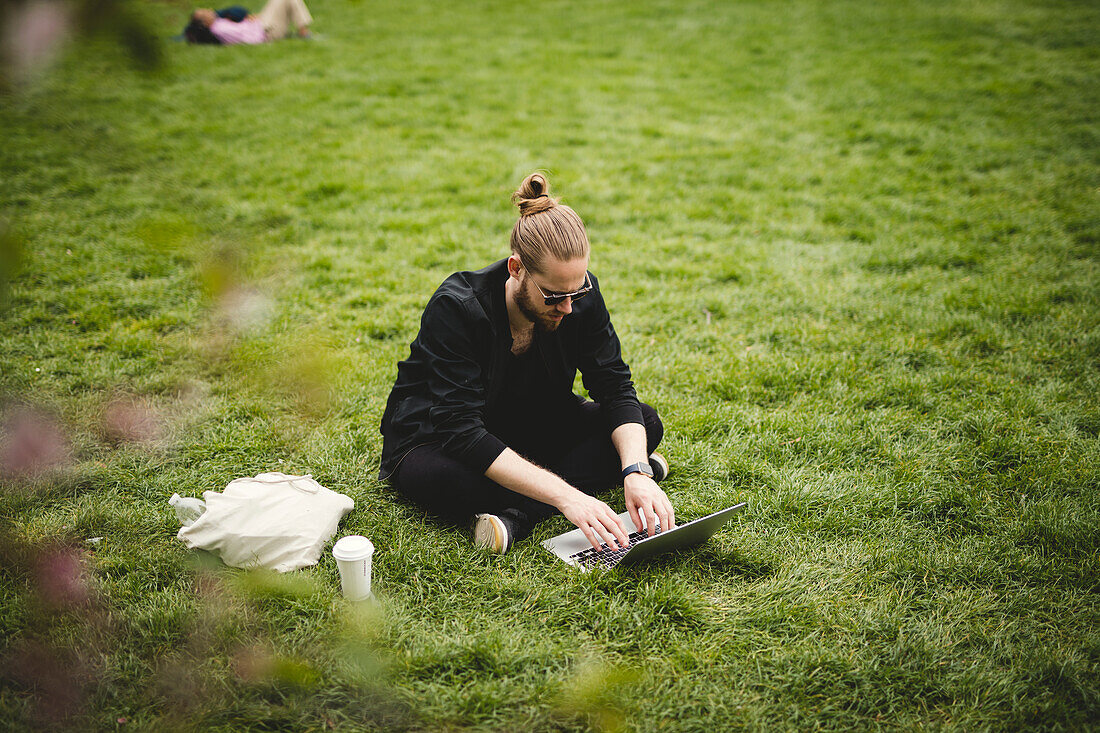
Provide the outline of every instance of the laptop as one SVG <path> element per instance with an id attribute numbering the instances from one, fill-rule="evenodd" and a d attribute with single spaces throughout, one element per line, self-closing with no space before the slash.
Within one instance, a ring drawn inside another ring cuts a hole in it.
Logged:
<path id="1" fill-rule="evenodd" d="M 578 528 L 546 540 L 541 544 L 549 551 L 565 562 L 586 571 L 596 567 L 608 569 L 624 565 L 631 565 L 653 556 L 698 545 L 710 538 L 736 514 L 747 507 L 747 501 L 678 526 L 669 531 L 662 531 L 658 522 L 655 526 L 655 534 L 650 538 L 645 527 L 636 527 L 628 511 L 618 515 L 624 526 L 629 530 L 630 547 L 623 549 L 614 549 L 605 544 L 598 552 Z"/>

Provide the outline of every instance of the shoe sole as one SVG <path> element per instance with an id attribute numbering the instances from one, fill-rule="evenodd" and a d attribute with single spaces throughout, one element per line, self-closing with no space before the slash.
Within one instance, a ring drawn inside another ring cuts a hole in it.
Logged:
<path id="1" fill-rule="evenodd" d="M 499 554 L 505 552 L 507 548 L 507 531 L 502 521 L 494 515 L 488 514 L 478 515 L 474 533 L 474 541 L 477 546 Z"/>
<path id="2" fill-rule="evenodd" d="M 653 477 L 655 482 L 659 482 L 667 477 L 669 470 L 668 461 L 659 453 L 655 452 L 648 457 L 650 465 L 654 473 Z"/>

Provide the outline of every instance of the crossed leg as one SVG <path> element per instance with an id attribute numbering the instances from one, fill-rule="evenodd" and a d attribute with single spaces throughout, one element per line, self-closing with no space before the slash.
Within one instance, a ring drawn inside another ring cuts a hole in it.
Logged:
<path id="1" fill-rule="evenodd" d="M 403 496 L 440 519 L 455 524 L 463 524 L 477 513 L 491 513 L 506 516 L 516 529 L 516 541 L 529 535 L 538 523 L 558 513 L 556 508 L 507 489 L 445 454 L 438 445 L 430 444 L 415 448 L 402 461 L 392 478 L 392 483 Z M 589 402 L 582 407 L 582 419 L 568 435 L 553 442 L 538 441 L 548 447 L 542 455 L 527 456 L 582 491 L 594 495 L 621 484 L 621 464 L 598 404 Z M 654 409 L 643 402 L 641 406 L 647 435 L 647 452 L 653 453 L 663 436 L 663 425 Z"/>

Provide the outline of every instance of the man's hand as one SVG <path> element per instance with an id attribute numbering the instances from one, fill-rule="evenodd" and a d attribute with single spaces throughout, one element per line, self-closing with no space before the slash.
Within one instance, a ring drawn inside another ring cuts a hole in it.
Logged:
<path id="1" fill-rule="evenodd" d="M 580 528 L 585 536 L 596 550 L 601 550 L 601 541 L 613 549 L 626 548 L 629 544 L 626 530 L 618 516 L 606 503 L 575 489 L 569 496 L 558 503 L 557 507 L 567 519 Z"/>
<path id="2" fill-rule="evenodd" d="M 486 477 L 511 490 L 555 507 L 580 529 L 595 549 L 601 549 L 601 541 L 616 549 L 626 547 L 629 543 L 626 528 L 607 504 L 573 487 L 556 475 L 526 460 L 510 448 L 505 448 L 484 473 Z"/>
<path id="3" fill-rule="evenodd" d="M 636 472 L 627 476 L 624 482 L 624 494 L 626 506 L 636 527 L 646 526 L 648 536 L 654 536 L 655 522 L 659 520 L 662 532 L 675 527 L 674 511 L 671 503 L 664 492 L 651 477 Z"/>

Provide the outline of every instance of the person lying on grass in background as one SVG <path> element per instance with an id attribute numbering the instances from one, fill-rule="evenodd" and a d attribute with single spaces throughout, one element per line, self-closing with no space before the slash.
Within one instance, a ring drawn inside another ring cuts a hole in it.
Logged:
<path id="1" fill-rule="evenodd" d="M 455 273 L 446 279 L 429 300 L 408 358 L 401 362 L 381 423 L 384 441 L 379 478 L 390 482 L 400 494 L 443 520 L 460 523 L 472 521 L 475 545 L 501 553 L 530 534 L 537 523 L 559 512 L 581 529 L 593 546 L 627 547 L 629 534 L 615 512 L 593 494 L 622 484 L 626 505 L 636 526 L 674 528 L 674 507 L 655 481 L 667 474 L 667 463 L 655 450 L 663 435 L 663 425 L 654 408 L 639 402 L 595 276 L 588 271 L 590 247 L 583 222 L 573 210 L 550 197 L 547 179 L 537 172 L 527 177 L 512 197 L 521 214 L 511 233 L 511 255 L 480 270 Z M 593 401 L 582 399 L 571 390 L 578 369 Z"/>
<path id="2" fill-rule="evenodd" d="M 284 38 L 294 29 L 299 37 L 308 38 L 312 18 L 303 0 L 269 0 L 259 14 L 253 15 L 241 6 L 233 6 L 217 11 L 207 8 L 199 8 L 193 12 L 189 23 L 184 32 L 185 39 L 190 43 L 230 45 L 235 44 L 259 44 Z"/>

